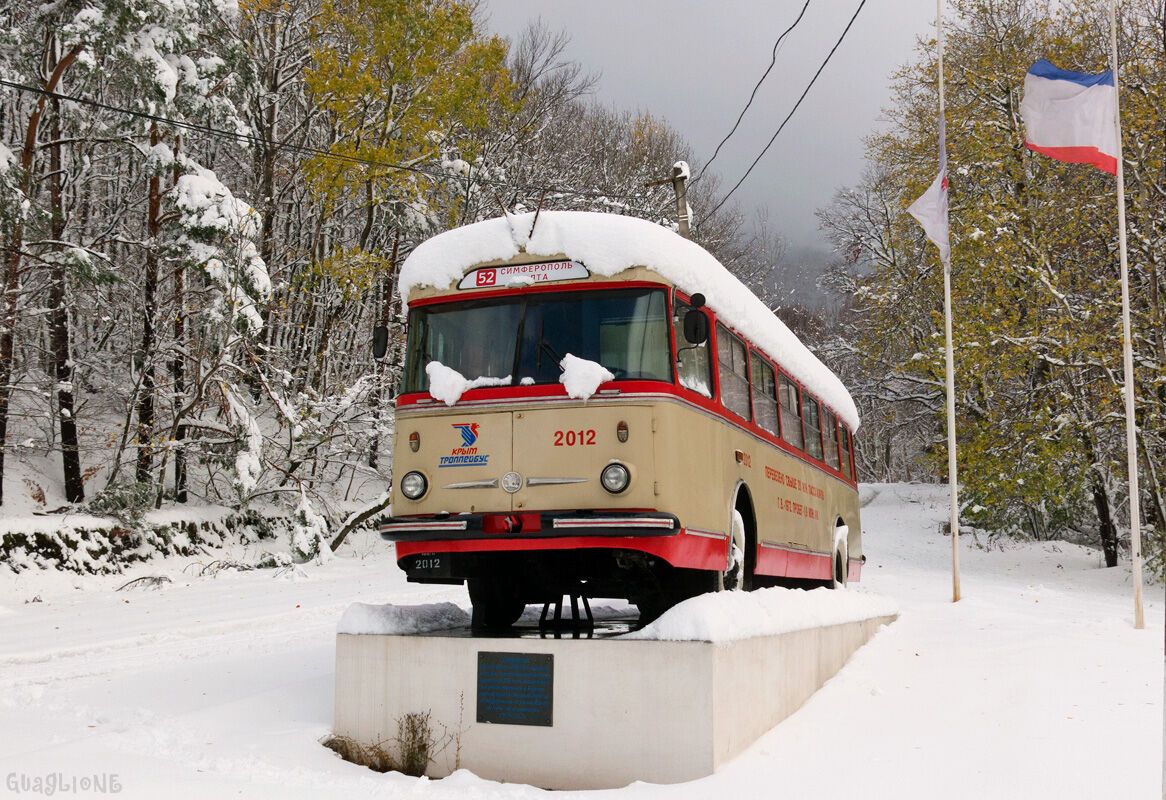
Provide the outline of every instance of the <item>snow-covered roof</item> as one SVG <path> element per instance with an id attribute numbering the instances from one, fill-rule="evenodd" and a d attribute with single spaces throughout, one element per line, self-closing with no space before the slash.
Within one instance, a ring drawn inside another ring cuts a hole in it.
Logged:
<path id="1" fill-rule="evenodd" d="M 648 267 L 688 294 L 703 293 L 708 306 L 727 324 L 744 335 L 817 396 L 855 431 L 859 425 L 858 409 L 841 381 L 800 341 L 774 313 L 704 248 L 661 226 L 642 219 L 614 214 L 568 211 L 542 211 L 531 235 L 534 212 L 497 218 L 450 230 L 421 243 L 405 261 L 400 276 L 400 290 L 406 305 L 411 292 L 422 287 L 446 289 L 457 283 L 469 269 L 489 261 L 507 261 L 523 253 L 535 256 L 564 256 L 582 263 L 594 274 L 608 277 L 633 267 Z"/>

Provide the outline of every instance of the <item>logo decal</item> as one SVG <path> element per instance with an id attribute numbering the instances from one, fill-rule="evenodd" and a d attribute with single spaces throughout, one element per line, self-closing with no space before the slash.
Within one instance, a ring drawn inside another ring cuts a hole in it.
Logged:
<path id="1" fill-rule="evenodd" d="M 455 423 L 451 426 L 459 432 L 461 439 L 461 444 L 452 448 L 449 455 L 443 455 L 439 457 L 439 468 L 449 467 L 488 466 L 489 454 L 479 454 L 476 444 L 478 440 L 480 427 L 479 423 Z"/>
<path id="2" fill-rule="evenodd" d="M 460 431 L 462 437 L 463 447 L 472 447 L 477 440 L 479 427 L 479 423 L 459 423 L 451 425 Z"/>

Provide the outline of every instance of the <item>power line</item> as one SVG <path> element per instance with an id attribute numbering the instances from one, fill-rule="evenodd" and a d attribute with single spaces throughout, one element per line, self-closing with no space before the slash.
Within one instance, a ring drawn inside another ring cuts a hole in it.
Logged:
<path id="1" fill-rule="evenodd" d="M 717 212 L 743 183 L 769 149 L 789 121 L 796 112 L 814 84 L 845 38 L 865 4 L 866 0 L 860 0 L 858 6 L 838 39 L 804 90 L 799 98 L 766 145 L 754 160 L 744 174 L 726 195 L 717 203 L 715 207 L 696 224 L 697 229 Z"/>
<path id="2" fill-rule="evenodd" d="M 0 85 L 14 89 L 55 99 L 84 105 L 218 138 L 257 145 L 269 148 L 277 148 L 342 162 L 402 171 L 423 175 L 436 179 L 448 179 L 455 176 L 412 165 L 394 163 L 334 152 L 320 148 L 283 141 L 272 141 L 247 133 L 222 129 L 196 123 L 173 119 L 129 108 L 109 104 L 89 98 L 66 95 L 38 87 L 20 84 L 0 77 Z M 592 199 L 633 200 L 644 200 L 646 196 L 613 192 L 589 191 L 537 185 L 515 184 L 488 178 L 475 178 L 479 184 L 536 193 L 568 195 Z"/>
<path id="3" fill-rule="evenodd" d="M 732 128 L 718 144 L 708 162 L 705 163 L 700 172 L 688 185 L 694 184 L 701 179 L 718 155 L 724 145 L 735 133 L 754 100 L 759 89 L 770 73 L 775 65 L 778 52 L 783 41 L 790 32 L 800 23 L 811 1 L 806 0 L 799 14 L 792 24 L 783 31 L 774 44 L 770 63 L 755 85 L 747 101 Z"/>

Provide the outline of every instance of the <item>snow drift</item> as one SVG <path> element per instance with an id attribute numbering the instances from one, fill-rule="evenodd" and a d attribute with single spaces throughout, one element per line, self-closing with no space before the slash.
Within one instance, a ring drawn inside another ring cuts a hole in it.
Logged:
<path id="1" fill-rule="evenodd" d="M 681 641 L 725 642 L 755 637 L 771 636 L 814 627 L 842 624 L 875 617 L 898 615 L 898 606 L 893 600 L 871 593 L 822 589 L 807 591 L 774 587 L 747 592 L 722 592 L 702 595 L 682 602 L 642 629 L 625 635 L 629 639 Z"/>
<path id="2" fill-rule="evenodd" d="M 342 615 L 337 630 L 338 634 L 387 635 L 414 634 L 466 626 L 470 625 L 470 614 L 452 602 L 416 605 L 370 604 L 357 602 L 349 606 Z"/>

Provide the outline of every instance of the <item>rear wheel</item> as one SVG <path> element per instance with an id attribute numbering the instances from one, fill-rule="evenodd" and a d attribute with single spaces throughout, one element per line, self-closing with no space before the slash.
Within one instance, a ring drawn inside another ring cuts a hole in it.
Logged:
<path id="1" fill-rule="evenodd" d="M 496 629 L 510 627 L 520 618 L 526 607 L 525 602 L 513 580 L 495 578 L 472 578 L 467 581 L 472 608 L 471 626 L 476 629 Z"/>
<path id="2" fill-rule="evenodd" d="M 845 588 L 848 578 L 848 527 L 839 520 L 839 524 L 835 527 L 835 538 L 833 565 L 830 588 Z"/>
<path id="3" fill-rule="evenodd" d="M 843 550 L 839 550 L 835 552 L 832 578 L 830 584 L 830 588 L 839 589 L 846 587 L 847 579 L 847 559 Z"/>
<path id="4" fill-rule="evenodd" d="M 721 591 L 747 590 L 750 588 L 746 566 L 746 529 L 744 519 L 737 509 L 732 510 L 729 549 L 727 563 L 725 570 L 719 574 L 716 583 L 716 590 Z"/>

